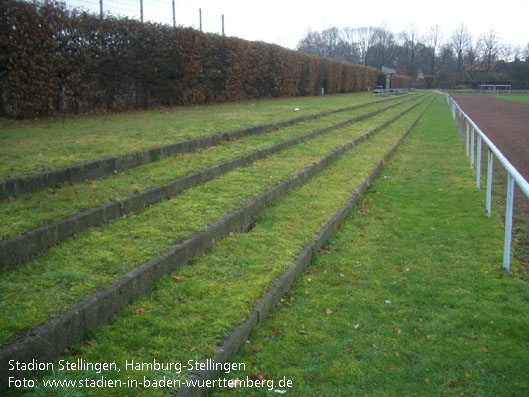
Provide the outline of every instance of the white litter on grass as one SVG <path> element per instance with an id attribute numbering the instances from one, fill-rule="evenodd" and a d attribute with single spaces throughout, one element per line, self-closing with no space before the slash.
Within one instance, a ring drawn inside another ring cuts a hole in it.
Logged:
<path id="1" fill-rule="evenodd" d="M 281 394 L 285 394 L 286 392 L 286 390 L 281 390 L 277 389 L 273 391 L 276 393 Z"/>
<path id="2" fill-rule="evenodd" d="M 390 300 L 386 300 L 385 303 L 389 305 L 392 303 Z"/>
<path id="3" fill-rule="evenodd" d="M 297 111 L 295 112 L 299 111 L 299 108 L 295 108 L 294 111 Z"/>

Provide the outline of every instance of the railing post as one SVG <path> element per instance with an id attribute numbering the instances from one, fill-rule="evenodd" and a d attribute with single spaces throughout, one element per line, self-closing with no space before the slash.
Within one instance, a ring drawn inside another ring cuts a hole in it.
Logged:
<path id="1" fill-rule="evenodd" d="M 480 183 L 481 163 L 481 136 L 478 135 L 477 140 L 477 153 L 476 176 L 476 187 L 479 191 L 480 187 Z"/>
<path id="2" fill-rule="evenodd" d="M 466 156 L 469 157 L 470 153 L 470 136 L 469 129 L 470 127 L 468 122 L 467 121 L 466 132 Z"/>
<path id="3" fill-rule="evenodd" d="M 507 271 L 511 270 L 510 269 L 510 253 L 511 249 L 512 227 L 513 208 L 514 186 L 514 179 L 509 173 L 508 178 L 507 195 L 507 199 L 505 219 L 505 235 L 504 254 L 503 269 Z"/>
<path id="4" fill-rule="evenodd" d="M 474 149 L 475 133 L 475 129 L 473 128 L 472 127 L 471 140 L 471 155 L 470 168 L 473 169 L 474 167 L 474 155 L 475 150 Z"/>
<path id="5" fill-rule="evenodd" d="M 486 206 L 487 216 L 490 217 L 491 215 L 491 205 L 492 189 L 492 185 L 493 163 L 493 155 L 492 150 L 488 149 L 488 157 L 487 178 L 487 185 L 486 202 Z"/>

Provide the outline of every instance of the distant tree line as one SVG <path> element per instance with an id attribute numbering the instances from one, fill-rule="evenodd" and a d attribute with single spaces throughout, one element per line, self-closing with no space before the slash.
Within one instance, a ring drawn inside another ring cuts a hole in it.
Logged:
<path id="1" fill-rule="evenodd" d="M 514 81 L 523 88 L 529 88 L 529 43 L 524 47 L 504 44 L 493 29 L 474 38 L 465 25 L 461 24 L 451 35 L 444 37 L 440 27 L 436 25 L 425 34 L 420 34 L 417 28 L 413 25 L 395 35 L 384 25 L 377 27 L 339 28 L 333 27 L 320 32 L 309 31 L 298 43 L 297 49 L 302 52 L 334 58 L 380 69 L 384 66 L 396 68 L 414 78 L 424 75 L 434 76 L 438 85 L 454 87 L 475 84 L 485 81 Z"/>

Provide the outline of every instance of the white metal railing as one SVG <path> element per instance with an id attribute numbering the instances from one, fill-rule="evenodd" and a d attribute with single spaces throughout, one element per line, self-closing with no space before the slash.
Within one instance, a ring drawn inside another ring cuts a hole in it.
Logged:
<path id="1" fill-rule="evenodd" d="M 504 270 L 510 271 L 510 257 L 512 234 L 513 200 L 514 196 L 514 181 L 528 199 L 529 197 L 529 184 L 525 179 L 499 150 L 481 130 L 469 116 L 463 112 L 461 108 L 450 95 L 446 92 L 446 98 L 462 139 L 465 144 L 467 157 L 470 157 L 470 166 L 473 170 L 476 162 L 476 188 L 480 190 L 481 168 L 481 159 L 482 141 L 486 144 L 488 148 L 486 207 L 487 214 L 490 218 L 491 209 L 493 161 L 494 155 L 504 167 L 508 174 L 506 211 L 505 218 L 505 236 L 503 266 Z M 466 139 L 463 138 L 463 126 L 461 121 L 466 121 Z M 476 138 L 477 133 L 477 144 L 475 144 Z"/>

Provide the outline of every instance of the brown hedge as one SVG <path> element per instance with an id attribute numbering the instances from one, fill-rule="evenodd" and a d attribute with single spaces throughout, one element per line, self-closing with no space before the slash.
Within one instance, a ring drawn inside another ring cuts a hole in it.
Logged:
<path id="1" fill-rule="evenodd" d="M 18 118 L 45 117 L 59 114 L 128 109 L 190 104 L 213 103 L 243 99 L 309 95 L 319 95 L 322 88 L 328 93 L 360 91 L 373 86 L 376 78 L 375 69 L 293 51 L 275 45 L 207 34 L 188 28 L 167 26 L 111 17 L 102 19 L 87 13 L 67 10 L 62 3 L 30 3 L 18 0 L 5 0 L 0 3 L 0 111 L 2 116 Z"/>
<path id="2" fill-rule="evenodd" d="M 392 75 L 392 88 L 409 88 L 410 86 L 411 78 L 407 76 L 399 75 L 396 74 Z"/>

